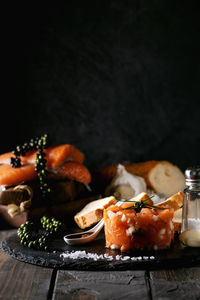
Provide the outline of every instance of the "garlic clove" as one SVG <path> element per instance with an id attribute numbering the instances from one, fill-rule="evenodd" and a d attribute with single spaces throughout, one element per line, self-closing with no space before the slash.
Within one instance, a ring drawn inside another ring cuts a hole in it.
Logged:
<path id="1" fill-rule="evenodd" d="M 200 231 L 195 229 L 190 229 L 192 230 L 188 230 L 181 233 L 179 237 L 180 240 L 184 245 L 192 247 L 200 247 Z"/>
<path id="2" fill-rule="evenodd" d="M 120 199 L 128 199 L 133 197 L 136 196 L 142 192 L 146 192 L 147 188 L 145 180 L 141 177 L 132 174 L 126 171 L 125 167 L 123 165 L 119 164 L 117 168 L 117 171 L 115 176 L 108 187 L 106 188 L 105 193 L 106 196 L 113 195 L 119 200 Z"/>

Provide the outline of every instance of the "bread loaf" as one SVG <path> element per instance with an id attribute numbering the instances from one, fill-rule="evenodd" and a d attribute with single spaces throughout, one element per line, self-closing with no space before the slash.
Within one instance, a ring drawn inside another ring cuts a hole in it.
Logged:
<path id="1" fill-rule="evenodd" d="M 79 212 L 74 216 L 74 219 L 78 226 L 82 229 L 89 227 L 101 220 L 103 217 L 103 210 L 109 206 L 114 204 L 117 202 L 115 198 L 116 197 L 110 196 L 112 197 L 107 197 L 102 199 L 96 200 L 89 203 Z"/>
<path id="2" fill-rule="evenodd" d="M 167 198 L 179 191 L 183 191 L 185 184 L 185 178 L 183 173 L 178 167 L 167 161 L 146 161 L 148 162 L 134 163 L 124 163 L 123 165 L 129 173 L 139 176 L 144 178 L 148 187 L 158 194 L 164 194 Z M 99 190 L 104 190 L 111 181 L 116 174 L 117 166 L 113 165 L 104 168 L 98 171 L 94 176 L 93 182 L 95 187 Z"/>

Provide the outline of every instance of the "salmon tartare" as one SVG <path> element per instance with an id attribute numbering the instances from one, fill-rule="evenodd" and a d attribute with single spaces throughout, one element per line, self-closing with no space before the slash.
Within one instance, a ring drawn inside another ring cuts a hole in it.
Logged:
<path id="1" fill-rule="evenodd" d="M 160 209 L 145 207 L 141 208 L 141 210 L 137 212 L 137 210 L 133 209 L 133 204 L 127 202 L 120 206 L 115 205 L 111 206 L 104 210 L 104 214 L 106 247 L 112 249 L 119 249 L 122 251 L 130 251 L 134 249 L 143 249 L 147 248 L 156 250 L 159 249 L 169 248 L 173 240 L 174 236 L 174 226 L 172 221 L 174 213 L 174 209 Z"/>

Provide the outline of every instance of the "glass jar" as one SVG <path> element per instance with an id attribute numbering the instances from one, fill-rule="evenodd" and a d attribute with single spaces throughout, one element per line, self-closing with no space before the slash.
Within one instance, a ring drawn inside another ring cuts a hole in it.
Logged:
<path id="1" fill-rule="evenodd" d="M 193 167 L 187 168 L 185 172 L 186 186 L 187 186 L 184 191 L 183 201 L 182 220 L 181 233 L 179 238 L 184 245 L 192 247 L 200 247 L 200 166 L 196 166 L 198 167 Z"/>

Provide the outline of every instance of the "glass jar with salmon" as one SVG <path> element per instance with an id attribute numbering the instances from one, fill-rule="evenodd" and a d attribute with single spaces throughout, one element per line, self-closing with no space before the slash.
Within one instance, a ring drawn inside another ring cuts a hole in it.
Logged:
<path id="1" fill-rule="evenodd" d="M 144 207 L 139 210 L 133 208 L 133 204 L 129 203 L 125 203 L 121 206 L 115 205 L 111 206 L 104 210 L 104 214 L 106 247 L 112 249 L 119 249 L 123 252 L 124 251 L 130 251 L 134 249 L 142 249 L 146 248 L 158 250 L 159 249 L 169 248 L 173 240 L 174 236 L 174 228 L 172 220 L 173 219 L 174 211 L 173 209 L 164 209 Z"/>

